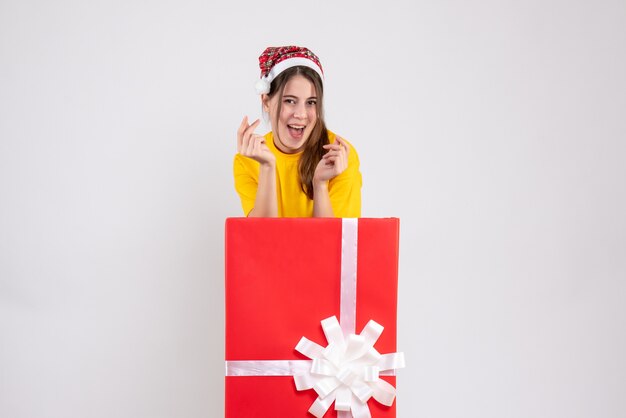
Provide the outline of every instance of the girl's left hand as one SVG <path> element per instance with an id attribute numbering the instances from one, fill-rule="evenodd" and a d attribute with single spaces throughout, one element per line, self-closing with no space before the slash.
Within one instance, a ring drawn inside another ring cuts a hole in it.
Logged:
<path id="1" fill-rule="evenodd" d="M 348 165 L 349 146 L 337 135 L 335 143 L 322 146 L 328 151 L 323 157 L 318 164 L 315 171 L 313 181 L 316 182 L 323 182 L 329 180 L 344 172 Z"/>

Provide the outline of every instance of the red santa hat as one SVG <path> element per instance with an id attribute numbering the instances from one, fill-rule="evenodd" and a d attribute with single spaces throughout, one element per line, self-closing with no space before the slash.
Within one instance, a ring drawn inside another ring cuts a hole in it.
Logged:
<path id="1" fill-rule="evenodd" d="M 269 94 L 271 82 L 281 73 L 287 69 L 296 66 L 306 66 L 316 71 L 322 80 L 324 78 L 321 64 L 318 57 L 311 51 L 305 47 L 291 46 L 284 46 L 280 47 L 269 47 L 259 56 L 259 64 L 261 71 L 261 79 L 256 83 L 255 87 L 258 94 Z"/>

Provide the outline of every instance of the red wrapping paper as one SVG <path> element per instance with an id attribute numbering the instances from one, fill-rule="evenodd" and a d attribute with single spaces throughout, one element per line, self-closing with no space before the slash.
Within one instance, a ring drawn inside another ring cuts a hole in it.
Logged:
<path id="1" fill-rule="evenodd" d="M 334 315 L 340 318 L 341 260 L 342 220 L 335 218 L 229 218 L 226 222 L 226 339 L 225 360 L 308 360 L 294 349 L 302 335 L 323 346 L 327 344 L 319 321 Z M 357 290 L 356 334 L 360 332 L 371 318 L 386 328 L 374 347 L 381 353 L 396 353 L 396 327 L 399 221 L 395 218 L 376 219 L 360 218 L 358 224 Z M 225 410 L 227 418 L 279 417 L 300 418 L 311 418 L 308 409 L 318 396 L 313 390 L 297 391 L 292 376 L 225 376 Z M 395 401 L 391 407 L 383 406 L 371 398 L 368 404 L 373 417 L 396 417 Z M 332 406 L 324 417 L 337 417 L 336 412 Z M 395 377 L 382 377 L 395 386 Z"/>

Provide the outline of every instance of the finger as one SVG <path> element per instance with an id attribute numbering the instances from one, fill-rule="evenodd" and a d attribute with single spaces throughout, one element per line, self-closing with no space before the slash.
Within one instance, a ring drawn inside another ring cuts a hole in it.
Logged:
<path id="1" fill-rule="evenodd" d="M 345 149 L 349 151 L 349 147 L 346 141 L 344 140 L 340 137 L 336 136 L 336 139 L 334 143 L 324 145 L 323 147 L 326 148 L 341 148 Z"/>
<path id="2" fill-rule="evenodd" d="M 326 161 L 333 161 L 336 169 L 336 173 L 338 174 L 345 170 L 345 168 L 347 165 L 347 158 L 345 149 L 342 148 L 341 150 L 332 150 L 325 154 L 324 157 Z"/>
<path id="3" fill-rule="evenodd" d="M 325 158 L 325 164 L 329 165 L 330 164 L 335 164 L 337 160 L 337 157 L 335 156 L 330 156 L 327 158 Z"/>
<path id="4" fill-rule="evenodd" d="M 263 141 L 260 146 L 260 150 L 263 152 L 271 152 L 269 148 L 266 144 L 265 141 Z"/>
<path id="5" fill-rule="evenodd" d="M 254 135 L 249 135 L 244 137 L 245 150 L 246 156 L 253 156 L 257 155 L 258 151 L 257 143 L 259 142 L 259 137 L 260 136 L 252 134 Z"/>
<path id="6" fill-rule="evenodd" d="M 347 148 L 342 147 L 342 149 L 338 152 L 339 156 L 339 160 L 338 164 L 342 167 L 348 166 L 347 165 L 348 159 L 348 155 L 349 149 Z"/>
<path id="7" fill-rule="evenodd" d="M 347 154 L 349 154 L 350 148 L 344 139 L 338 136 L 336 136 L 336 141 L 345 149 Z"/>
<path id="8" fill-rule="evenodd" d="M 251 138 L 251 142 L 253 150 L 254 155 L 258 156 L 261 152 L 262 146 L 264 144 L 264 140 L 262 136 L 257 135 L 253 135 Z"/>
<path id="9" fill-rule="evenodd" d="M 242 120 L 238 129 L 238 133 L 243 133 L 248 126 L 247 120 L 248 122 L 248 116 L 244 116 L 244 117 Z"/>
<path id="10" fill-rule="evenodd" d="M 238 150 L 240 150 L 243 138 L 243 134 L 248 126 L 248 117 L 246 116 L 245 115 L 238 129 L 237 134 L 237 142 Z"/>
<path id="11" fill-rule="evenodd" d="M 249 137 L 243 136 L 242 134 L 241 143 L 239 150 L 240 154 L 247 156 L 248 155 L 249 141 Z"/>
<path id="12" fill-rule="evenodd" d="M 326 154 L 323 155 L 326 155 L 345 155 L 345 151 L 341 149 L 329 149 Z"/>
<path id="13" fill-rule="evenodd" d="M 328 152 L 340 152 L 342 148 L 338 145 L 332 144 L 328 144 L 330 145 L 325 145 L 324 148 Z"/>
<path id="14" fill-rule="evenodd" d="M 349 148 L 345 143 L 346 142 L 342 142 L 342 148 L 340 151 L 340 155 L 343 163 L 347 163 L 348 160 Z"/>
<path id="15" fill-rule="evenodd" d="M 260 136 L 253 132 L 254 124 L 248 127 L 243 135 L 244 140 L 248 141 L 248 151 L 252 151 L 250 147 L 254 145 L 251 141 L 251 139 Z"/>
<path id="16" fill-rule="evenodd" d="M 348 164 L 348 160 L 349 148 L 345 148 L 340 154 L 341 162 L 340 160 L 341 171 L 345 170 L 347 168 Z"/>
<path id="17" fill-rule="evenodd" d="M 257 128 L 260 123 L 260 119 L 256 119 L 251 125 L 247 127 L 244 133 L 244 135 L 253 134 L 255 129 Z"/>
<path id="18" fill-rule="evenodd" d="M 249 156 L 250 140 L 250 138 L 248 137 L 243 137 L 242 142 L 240 153 L 241 154 L 245 156 Z"/>
<path id="19" fill-rule="evenodd" d="M 265 151 L 269 151 L 269 149 L 266 144 L 265 137 L 261 135 L 256 135 L 255 138 L 255 151 L 259 156 L 263 154 Z"/>

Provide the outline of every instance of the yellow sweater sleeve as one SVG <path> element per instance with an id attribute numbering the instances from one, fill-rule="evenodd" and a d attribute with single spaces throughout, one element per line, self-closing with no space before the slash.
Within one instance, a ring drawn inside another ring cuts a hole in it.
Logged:
<path id="1" fill-rule="evenodd" d="M 249 158 L 236 154 L 234 160 L 234 176 L 235 188 L 240 198 L 242 206 L 245 216 L 248 216 L 249 213 L 254 207 L 258 185 L 259 167 L 259 163 Z"/>

